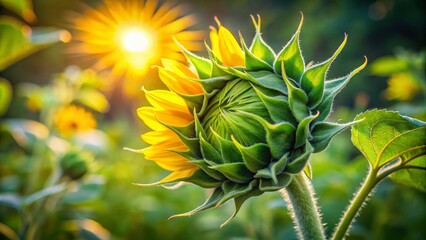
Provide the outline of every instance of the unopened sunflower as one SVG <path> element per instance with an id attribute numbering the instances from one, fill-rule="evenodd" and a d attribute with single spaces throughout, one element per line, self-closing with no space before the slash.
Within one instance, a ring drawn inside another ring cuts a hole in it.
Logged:
<path id="1" fill-rule="evenodd" d="M 311 154 L 325 149 L 334 135 L 349 127 L 352 123 L 340 124 L 326 121 L 331 109 L 334 98 L 355 74 L 365 67 L 366 62 L 346 76 L 332 80 L 326 79 L 326 74 L 330 66 L 345 45 L 347 37 L 329 59 L 321 63 L 306 67 L 299 45 L 299 38 L 303 17 L 295 34 L 277 55 L 260 36 L 260 16 L 257 21 L 253 17 L 256 33 L 249 48 L 241 36 L 240 44 L 229 30 L 218 22 L 218 29 L 212 27 L 210 36 L 212 47 L 208 47 L 209 59 L 202 58 L 181 47 L 192 67 L 188 67 L 171 59 L 163 59 L 163 67 L 159 67 L 159 76 L 169 90 L 144 90 L 150 106 L 145 106 L 138 109 L 139 116 L 152 131 L 142 135 L 143 140 L 152 146 L 141 150 L 147 160 L 151 160 L 172 173 L 153 185 L 181 182 L 190 182 L 205 188 L 213 188 L 212 195 L 204 204 L 189 212 L 174 216 L 187 216 L 214 207 L 218 207 L 232 198 L 237 209 L 230 219 L 235 215 L 245 200 L 268 191 L 275 191 L 286 187 L 297 173 L 310 176 L 309 158 Z"/>
<path id="2" fill-rule="evenodd" d="M 153 64 L 159 64 L 161 58 L 169 58 L 181 61 L 185 60 L 178 47 L 173 41 L 174 37 L 189 50 L 200 50 L 202 45 L 201 41 L 205 35 L 200 31 L 190 30 L 196 21 L 193 15 L 185 15 L 182 5 L 173 5 L 167 2 L 159 4 L 157 0 L 126 0 L 122 1 L 110 0 L 103 0 L 103 4 L 97 8 L 86 6 L 83 14 L 76 14 L 72 19 L 72 27 L 76 30 L 73 36 L 74 44 L 71 44 L 69 51 L 77 56 L 81 56 L 84 61 L 94 62 L 94 68 L 98 70 L 111 69 L 114 76 L 120 77 L 125 76 L 125 82 L 121 84 L 128 94 L 137 93 L 140 88 L 143 77 L 149 70 Z"/>

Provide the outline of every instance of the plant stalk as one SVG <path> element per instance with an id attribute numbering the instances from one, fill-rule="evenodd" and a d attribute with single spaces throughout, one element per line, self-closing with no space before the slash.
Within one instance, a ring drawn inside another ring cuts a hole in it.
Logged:
<path id="1" fill-rule="evenodd" d="M 290 184 L 285 188 L 280 191 L 288 206 L 289 211 L 291 212 L 291 216 L 295 225 L 296 231 L 299 239 L 314 240 L 324 240 L 325 236 L 323 226 L 317 205 L 312 186 L 310 182 L 302 171 L 301 173 L 296 174 Z"/>
<path id="2" fill-rule="evenodd" d="M 331 240 L 339 240 L 344 239 L 354 219 L 358 214 L 361 208 L 374 188 L 381 179 L 377 177 L 377 171 L 373 170 L 370 170 L 368 175 L 364 182 L 362 183 L 361 187 L 357 193 L 352 200 L 336 228 L 332 236 Z"/>

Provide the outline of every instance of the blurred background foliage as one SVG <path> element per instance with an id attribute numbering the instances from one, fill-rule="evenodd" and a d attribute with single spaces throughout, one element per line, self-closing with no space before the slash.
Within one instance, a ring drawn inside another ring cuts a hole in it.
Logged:
<path id="1" fill-rule="evenodd" d="M 248 201 L 234 220 L 222 229 L 218 227 L 232 212 L 231 205 L 187 218 L 167 219 L 171 215 L 189 210 L 201 203 L 207 192 L 188 184 L 176 190 L 169 190 L 158 187 L 135 187 L 132 183 L 153 182 L 168 174 L 149 161 L 144 161 L 143 156 L 122 150 L 123 147 L 140 148 L 145 146 L 138 136 L 147 129 L 135 115 L 135 108 L 146 104 L 143 96 L 129 99 L 117 92 L 111 94 L 102 73 L 97 73 L 66 53 L 70 28 L 68 17 L 70 13 L 82 11 L 79 1 L 71 0 L 16 0 L 0 0 L 0 41 L 0 237 L 12 238 L 34 236 L 40 239 L 295 239 L 295 234 L 284 204 L 278 193 L 269 193 Z M 349 42 L 328 73 L 333 78 L 343 75 L 362 63 L 365 54 L 371 63 L 337 97 L 332 116 L 334 120 L 351 121 L 359 112 L 372 108 L 384 108 L 398 110 L 403 114 L 426 121 L 425 36 L 425 2 L 421 0 L 299 1 L 263 0 L 205 1 L 184 0 L 176 2 L 185 6 L 198 17 L 197 29 L 205 29 L 214 24 L 213 16 L 217 16 L 233 33 L 241 31 L 247 42 L 255 32 L 248 15 L 261 14 L 263 37 L 277 52 L 288 41 L 297 27 L 301 10 L 306 18 L 300 39 L 306 62 L 326 60 L 342 40 L 345 32 L 349 35 Z M 385 180 L 378 188 L 352 229 L 350 239 L 425 239 L 426 199 L 423 192 Z M 330 232 L 366 173 L 367 162 L 352 145 L 349 131 L 338 135 L 326 151 L 312 156 L 314 183 L 328 232 Z M 55 119 L 56 113 L 66 106 L 74 106 L 72 111 L 84 112 L 82 119 Z M 62 131 L 58 124 L 80 128 L 86 131 L 71 136 Z M 165 86 L 148 79 L 150 88 L 161 88 Z M 87 4 L 95 6 L 101 2 L 86 0 Z"/>

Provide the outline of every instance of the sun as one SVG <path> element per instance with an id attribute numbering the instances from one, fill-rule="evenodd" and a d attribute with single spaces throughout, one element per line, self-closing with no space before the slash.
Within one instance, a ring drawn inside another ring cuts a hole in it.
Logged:
<path id="1" fill-rule="evenodd" d="M 78 13 L 73 13 L 70 19 L 73 37 L 68 49 L 69 53 L 73 54 L 77 62 L 93 68 L 99 71 L 108 70 L 114 78 L 123 80 L 119 82 L 129 94 L 137 94 L 146 75 L 151 71 L 151 66 L 161 64 L 160 58 L 169 58 L 181 61 L 186 61 L 174 39 L 191 51 L 200 51 L 203 46 L 202 41 L 205 37 L 204 32 L 191 29 L 196 22 L 195 16 L 185 14 L 183 7 L 166 2 L 159 4 L 157 0 L 126 0 L 122 1 L 110 0 L 103 0 L 99 6 L 91 6 L 82 4 L 82 11 Z"/>
<path id="2" fill-rule="evenodd" d="M 149 51 L 149 49 L 152 45 L 152 40 L 150 34 L 143 30 L 144 29 L 137 28 L 133 28 L 135 29 L 127 29 L 121 34 L 120 38 L 122 46 L 125 51 L 134 52 L 134 53 L 141 52 Z"/>

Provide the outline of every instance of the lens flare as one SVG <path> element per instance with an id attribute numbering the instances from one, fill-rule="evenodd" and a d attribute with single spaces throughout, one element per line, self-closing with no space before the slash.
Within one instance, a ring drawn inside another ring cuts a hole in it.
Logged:
<path id="1" fill-rule="evenodd" d="M 133 52 L 143 52 L 149 50 L 149 49 L 152 45 L 152 39 L 149 33 L 141 29 L 135 28 L 137 29 L 128 29 L 124 31 L 121 35 L 121 42 L 122 46 L 126 51 Z"/>
<path id="2" fill-rule="evenodd" d="M 70 20 L 73 37 L 67 51 L 75 56 L 80 64 L 84 64 L 93 68 L 97 71 L 107 70 L 111 77 L 116 80 L 116 84 L 110 84 L 114 88 L 123 88 L 126 95 L 133 96 L 139 93 L 143 79 L 156 80 L 146 76 L 153 72 L 151 66 L 161 64 L 160 58 L 168 58 L 180 61 L 186 61 L 174 39 L 191 51 L 200 51 L 203 46 L 202 41 L 205 37 L 203 31 L 191 30 L 192 26 L 197 22 L 193 15 L 185 15 L 184 8 L 180 5 L 174 5 L 167 2 L 162 4 L 155 0 L 125 0 L 121 1 L 111 0 L 103 0 L 101 4 L 95 7 L 83 4 L 83 12 L 75 13 Z"/>

